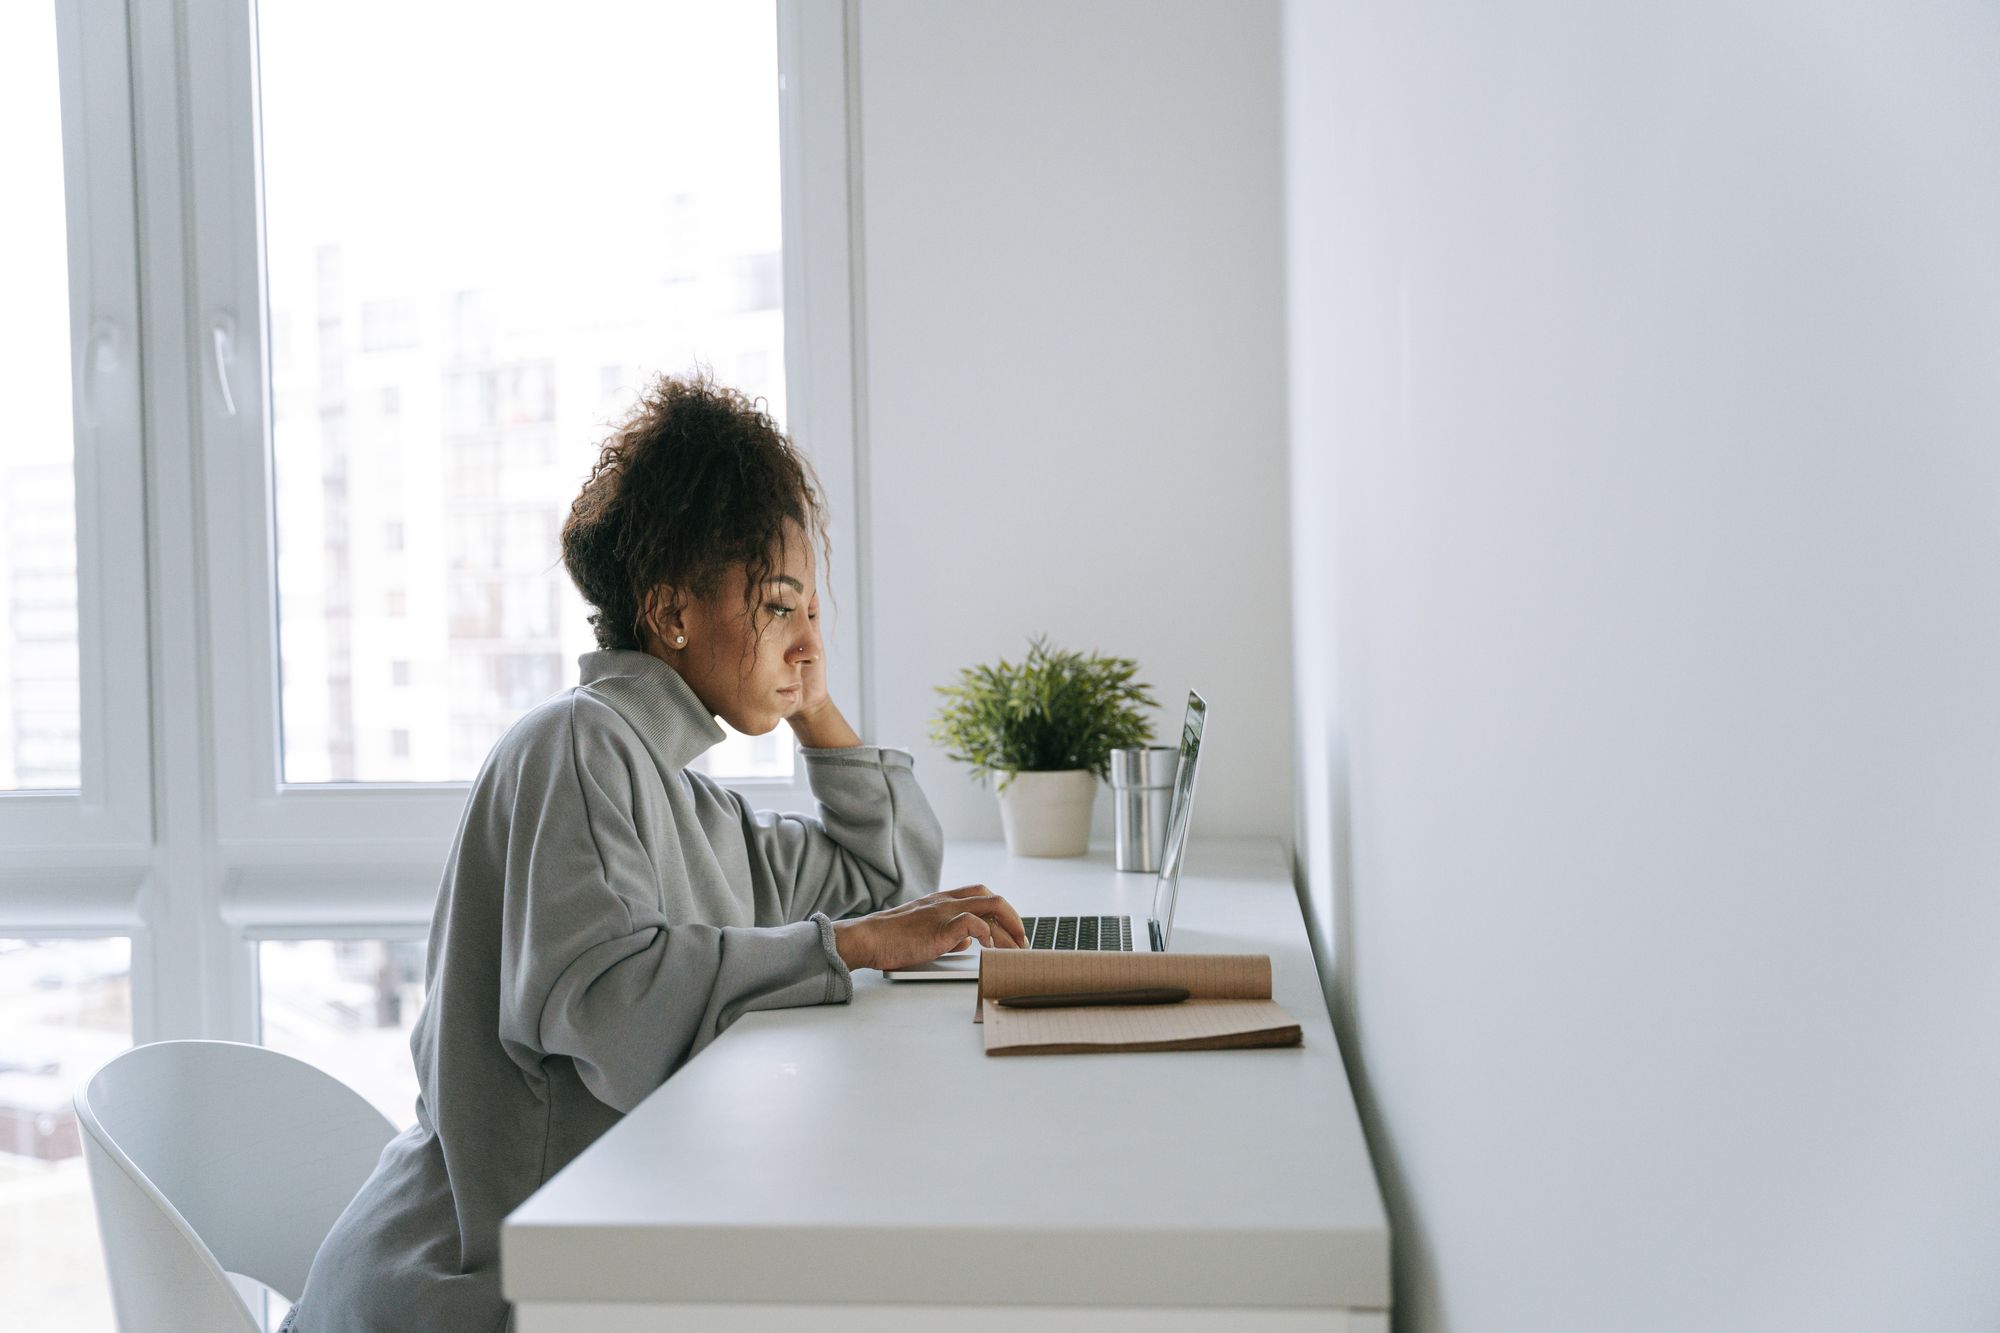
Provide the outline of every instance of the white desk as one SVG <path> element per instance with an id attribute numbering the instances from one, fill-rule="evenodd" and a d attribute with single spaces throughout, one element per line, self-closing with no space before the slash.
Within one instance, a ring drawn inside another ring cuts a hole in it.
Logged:
<path id="1" fill-rule="evenodd" d="M 511 1215 L 503 1230 L 503 1283 L 520 1333 L 625 1333 L 639 1329 L 992 1330 L 1303 1330 L 1386 1333 L 1390 1294 L 1388 1228 L 1281 850 L 1270 843 L 1192 845 L 1173 942 L 1178 951 L 1271 953 L 1276 998 L 1302 1025 L 1303 1049 L 986 1058 L 969 982 L 894 982 L 859 973 L 853 1004 L 749 1014 Z M 1024 911 L 1126 911 L 1142 930 L 1155 878 L 1115 872 L 1103 848 L 1080 860 L 1012 859 L 996 844 L 952 845 L 944 883 L 986 882 Z"/>

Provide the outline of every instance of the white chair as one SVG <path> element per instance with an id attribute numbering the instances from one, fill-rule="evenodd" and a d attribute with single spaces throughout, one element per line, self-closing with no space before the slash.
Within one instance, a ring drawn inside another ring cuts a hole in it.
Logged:
<path id="1" fill-rule="evenodd" d="M 384 1116 L 350 1088 L 303 1061 L 257 1046 L 215 1041 L 167 1041 L 134 1048 L 109 1061 L 79 1088 L 74 1097 L 120 1333 L 256 1333 L 263 1328 L 225 1274 L 245 1275 L 292 1299 L 298 1296 L 318 1247 L 397 1131 Z"/>

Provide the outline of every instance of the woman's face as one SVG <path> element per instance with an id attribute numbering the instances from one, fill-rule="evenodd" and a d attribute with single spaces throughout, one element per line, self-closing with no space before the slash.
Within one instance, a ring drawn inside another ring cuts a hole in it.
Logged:
<path id="1" fill-rule="evenodd" d="M 785 546 L 764 584 L 746 601 L 747 568 L 739 565 L 725 575 L 713 599 L 688 601 L 677 614 L 657 617 L 657 633 L 648 633 L 647 650 L 676 668 L 705 706 L 737 731 L 749 735 L 766 734 L 797 710 L 808 693 L 806 674 L 823 670 L 814 551 L 802 530 L 789 526 Z"/>

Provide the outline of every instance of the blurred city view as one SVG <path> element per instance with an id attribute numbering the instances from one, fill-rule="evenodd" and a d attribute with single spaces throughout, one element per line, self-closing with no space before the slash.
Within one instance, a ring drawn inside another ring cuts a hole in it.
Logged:
<path id="1" fill-rule="evenodd" d="M 415 1123 L 417 1085 L 409 1043 L 424 997 L 425 943 L 421 940 L 346 939 L 262 941 L 258 946 L 261 1043 L 304 1060 L 357 1090 L 400 1129 Z"/>
<path id="2" fill-rule="evenodd" d="M 4 292 L 7 318 L 0 321 L 0 366 L 4 366 L 8 411 L 6 434 L 0 438 L 0 790 L 74 789 L 80 784 L 80 722 L 76 527 L 66 217 L 54 12 L 46 5 L 0 6 L 0 116 L 7 128 L 0 136 L 0 176 L 9 186 L 8 244 L 0 249 L 0 292 Z"/>
<path id="3" fill-rule="evenodd" d="M 0 590 L 6 598 L 5 632 L 0 634 L 0 790 L 76 789 L 80 784 L 80 716 L 74 480 L 69 434 L 67 393 L 60 403 L 60 448 L 10 448 L 0 469 Z"/>
<path id="4" fill-rule="evenodd" d="M 0 1291 L 7 1291 L 7 1325 L 27 1329 L 109 1329 L 113 1323 L 72 1096 L 77 1086 L 100 1065 L 131 1044 L 130 944 L 121 938 L 31 940 L 0 938 Z"/>
<path id="5" fill-rule="evenodd" d="M 781 413 L 782 336 L 777 253 L 726 257 L 658 282 L 682 287 L 681 301 L 649 311 L 654 328 L 638 334 L 596 298 L 553 310 L 532 292 L 475 289 L 391 296 L 397 285 L 331 242 L 314 247 L 311 280 L 285 284 L 274 264 L 272 283 L 272 391 L 285 781 L 457 781 L 472 777 L 495 741 L 527 709 L 575 681 L 575 658 L 594 647 L 587 609 L 560 565 L 559 528 L 593 458 L 603 423 L 628 407 L 647 372 L 626 356 L 633 345 L 698 346 L 720 378 L 763 396 Z M 791 776 L 789 732 L 732 740 L 706 758 L 720 776 Z M 695 301 L 718 301 L 699 338 L 673 327 Z M 672 362 L 693 365 L 692 349 Z"/>
<path id="6" fill-rule="evenodd" d="M 0 1291 L 9 1292 L 9 1327 L 40 1329 L 108 1329 L 112 1323 L 72 1094 L 93 1071 L 132 1043 L 130 943 L 124 938 L 0 939 Z M 400 1128 L 414 1123 L 417 1085 L 408 1043 L 423 1002 L 424 943 L 420 940 L 268 940 L 258 944 L 260 1041 L 304 1060 L 360 1092 Z"/>
<path id="7" fill-rule="evenodd" d="M 607 428 L 651 375 L 704 365 L 785 417 L 775 13 L 772 5 L 596 4 L 564 9 L 564 23 L 494 24 L 490 6 L 400 6 L 375 1 L 337 8 L 270 2 L 260 12 L 273 446 L 285 781 L 466 780 L 521 712 L 575 681 L 575 658 L 594 646 L 585 608 L 560 565 L 558 532 Z M 789 777 L 793 758 L 788 733 L 730 741 L 706 758 L 719 775 Z M 352 68 L 372 70 L 367 98 L 346 96 Z"/>

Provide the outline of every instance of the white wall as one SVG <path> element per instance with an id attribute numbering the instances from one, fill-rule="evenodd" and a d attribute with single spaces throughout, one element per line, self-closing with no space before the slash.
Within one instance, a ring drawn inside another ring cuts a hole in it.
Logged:
<path id="1" fill-rule="evenodd" d="M 1317 928 L 1337 969 L 1335 996 L 1397 1225 L 1400 1330 L 1989 1330 L 2000 1326 L 2000 564 L 2000 13 L 1993 5 L 1431 3 L 1291 5 L 1286 12 L 1286 145 L 1302 828 Z"/>
<path id="2" fill-rule="evenodd" d="M 1170 736 L 1190 685 L 1209 695 L 1214 721 L 1197 816 L 1197 833 L 1290 837 L 1291 801 L 1277 8 L 1271 3 L 935 3 L 931 0 L 864 0 L 859 9 L 867 393 L 866 478 L 872 514 L 873 731 L 915 749 L 928 792 L 951 836 L 999 836 L 994 798 L 926 742 L 938 686 L 975 661 L 1019 655 L 1031 635 L 1135 658 L 1163 701 Z"/>

